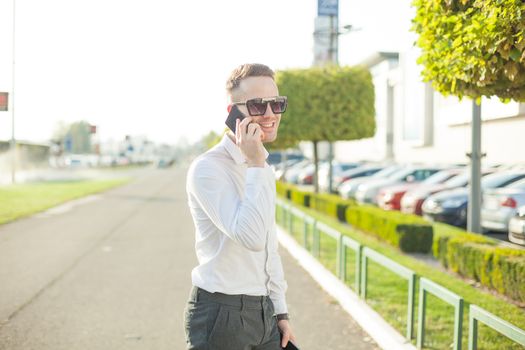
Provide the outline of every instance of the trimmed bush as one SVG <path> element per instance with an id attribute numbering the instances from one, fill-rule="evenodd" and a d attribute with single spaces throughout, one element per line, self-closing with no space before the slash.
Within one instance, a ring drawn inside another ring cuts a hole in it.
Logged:
<path id="1" fill-rule="evenodd" d="M 302 206 L 309 207 L 310 205 L 310 199 L 311 193 L 307 191 L 303 191 L 296 189 L 295 189 L 291 191 L 291 199 L 294 203 Z"/>
<path id="2" fill-rule="evenodd" d="M 499 249 L 495 249 L 492 264 L 492 286 L 499 292 L 508 296 L 513 299 L 521 302 L 525 302 L 525 254 L 515 254 L 516 251 L 510 252 L 501 248 Z"/>
<path id="3" fill-rule="evenodd" d="M 525 303 L 525 251 L 506 248 L 497 247 L 494 242 L 483 240 L 484 237 L 476 238 L 474 234 L 467 233 L 462 235 L 448 239 L 447 244 L 446 264 L 453 271 L 479 282 L 483 285 L 494 289 L 500 293 L 506 295 L 514 300 Z"/>
<path id="4" fill-rule="evenodd" d="M 425 224 L 400 224 L 395 228 L 399 236 L 399 246 L 402 251 L 407 252 L 422 252 L 426 253 L 430 252 L 432 247 L 433 241 L 433 230 L 432 226 Z"/>
<path id="5" fill-rule="evenodd" d="M 318 194 L 312 193 L 311 198 L 311 208 L 328 215 L 338 219 L 339 220 L 344 222 L 346 209 L 350 206 L 355 205 L 355 201 L 351 200 L 345 200 L 340 197 L 336 195 L 330 194 Z"/>
<path id="6" fill-rule="evenodd" d="M 397 212 L 388 212 L 378 208 L 366 205 L 361 206 L 354 206 L 346 208 L 346 222 L 357 228 L 374 235 L 394 246 L 399 247 L 402 251 L 428 253 L 431 251 L 433 239 L 433 228 L 424 220 L 418 217 Z"/>
<path id="7" fill-rule="evenodd" d="M 485 286 L 493 289 L 519 302 L 525 302 L 525 251 L 508 248 L 500 248 L 496 240 L 480 235 L 472 233 L 442 224 L 436 224 L 435 236 L 433 248 L 434 256 L 440 261 L 442 265 L 463 276 L 474 280 Z"/>

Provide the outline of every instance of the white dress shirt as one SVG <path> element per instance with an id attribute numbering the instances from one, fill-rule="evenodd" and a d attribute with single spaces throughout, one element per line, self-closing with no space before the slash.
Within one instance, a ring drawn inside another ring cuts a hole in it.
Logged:
<path id="1" fill-rule="evenodd" d="M 241 294 L 260 296 L 268 294 L 274 305 L 276 314 L 287 313 L 285 294 L 287 287 L 278 250 L 275 222 L 275 178 L 272 170 L 266 162 L 264 168 L 248 167 L 239 147 L 225 134 L 220 143 L 194 160 L 189 169 L 187 177 L 187 186 L 188 202 L 195 226 L 196 252 L 199 264 L 192 272 L 192 284 L 209 292 L 219 292 L 232 295 Z"/>

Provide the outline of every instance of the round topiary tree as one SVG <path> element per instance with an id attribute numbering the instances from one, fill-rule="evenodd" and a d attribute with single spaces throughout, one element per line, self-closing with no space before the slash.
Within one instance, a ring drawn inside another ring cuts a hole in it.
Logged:
<path id="1" fill-rule="evenodd" d="M 470 231 L 481 233 L 480 217 L 481 197 L 480 175 L 481 161 L 481 96 L 497 96 L 506 101 L 510 100 L 525 101 L 525 4 L 520 0 L 416 0 L 412 3 L 416 8 L 413 30 L 420 35 L 416 43 L 423 51 L 417 62 L 423 65 L 422 75 L 425 81 L 430 81 L 435 90 L 445 95 L 453 94 L 461 98 L 466 95 L 474 100 L 473 107 L 472 132 L 471 173 L 469 204 L 468 227 Z"/>

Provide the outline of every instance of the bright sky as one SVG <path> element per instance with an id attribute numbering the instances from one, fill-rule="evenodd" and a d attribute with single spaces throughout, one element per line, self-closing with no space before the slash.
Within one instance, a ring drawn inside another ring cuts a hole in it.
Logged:
<path id="1" fill-rule="evenodd" d="M 13 1 L 16 1 L 15 135 L 17 139 L 36 141 L 49 140 L 59 121 L 69 122 L 85 120 L 98 126 L 101 140 L 121 139 L 126 135 L 144 135 L 156 142 L 177 143 L 181 136 L 192 142 L 212 130 L 222 131 L 226 115 L 225 80 L 233 68 L 245 62 L 265 63 L 274 69 L 311 66 L 313 57 L 313 34 L 317 0 L 204 0 L 198 1 L 146 0 L 0 0 L 0 91 L 12 91 L 12 65 Z M 396 50 L 410 25 L 408 11 L 410 0 L 340 0 L 340 25 L 350 24 L 363 29 L 340 38 L 340 64 L 356 63 L 376 51 Z M 11 138 L 11 112 L 0 112 L 0 141 Z"/>

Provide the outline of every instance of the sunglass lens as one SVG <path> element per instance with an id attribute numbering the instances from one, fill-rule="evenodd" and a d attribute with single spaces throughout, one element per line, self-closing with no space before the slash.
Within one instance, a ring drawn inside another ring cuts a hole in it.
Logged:
<path id="1" fill-rule="evenodd" d="M 286 101 L 282 100 L 276 100 L 278 101 L 274 101 L 270 102 L 272 111 L 277 114 L 283 113 L 286 109 Z"/>
<path id="2" fill-rule="evenodd" d="M 247 107 L 248 111 L 251 116 L 257 116 L 264 115 L 266 111 L 267 106 L 267 102 L 255 101 L 247 101 Z"/>

